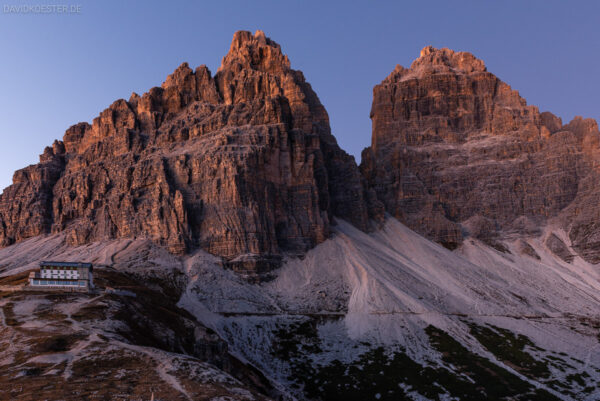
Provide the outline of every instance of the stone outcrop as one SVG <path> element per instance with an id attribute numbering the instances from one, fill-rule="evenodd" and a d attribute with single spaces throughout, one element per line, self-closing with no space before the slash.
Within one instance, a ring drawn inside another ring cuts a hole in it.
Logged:
<path id="1" fill-rule="evenodd" d="M 54 146 L 46 148 L 40 158 L 40 163 L 16 171 L 13 176 L 13 184 L 5 189 L 0 199 L 1 218 L 0 223 L 0 245 L 7 246 L 17 241 L 45 233 L 51 229 L 52 221 L 53 188 L 59 178 L 64 168 L 64 159 L 65 151 L 62 142 L 55 141 Z"/>
<path id="2" fill-rule="evenodd" d="M 40 163 L 15 172 L 13 184 L 0 195 L 0 242 L 3 247 L 43 233 L 66 232 L 69 243 L 76 245 L 109 238 L 148 238 L 179 255 L 199 247 L 222 258 L 228 267 L 254 275 L 264 273 L 278 266 L 284 255 L 300 255 L 329 236 L 335 215 L 366 231 L 387 212 L 413 229 L 453 250 L 467 237 L 472 236 L 505 253 L 505 236 L 538 237 L 549 220 L 568 233 L 567 249 L 594 263 L 600 262 L 600 171 L 600 135 L 595 121 L 578 117 L 564 126 L 560 118 L 529 105 L 519 94 L 487 70 L 483 62 L 468 53 L 425 47 L 410 68 L 398 67 L 373 90 L 373 144 L 363 151 L 360 170 L 331 134 L 327 113 L 301 72 L 294 70 L 278 45 L 258 30 L 254 35 L 244 31 L 235 33 L 231 46 L 215 76 L 203 65 L 193 70 L 185 63 L 176 69 L 161 86 L 113 103 L 91 123 L 77 123 L 40 156 Z M 558 250 L 555 240 L 545 243 Z M 526 246 L 518 252 L 533 254 Z"/>
<path id="3" fill-rule="evenodd" d="M 569 250 L 567 246 L 559 237 L 552 233 L 546 239 L 545 243 L 548 248 L 557 256 L 561 259 L 569 263 L 573 261 L 574 257 Z"/>
<path id="4" fill-rule="evenodd" d="M 522 239 L 519 239 L 517 243 L 517 248 L 520 254 L 526 255 L 535 259 L 540 260 L 541 258 L 539 255 L 531 245 Z"/>
<path id="5" fill-rule="evenodd" d="M 278 264 L 284 254 L 301 254 L 327 238 L 335 215 L 346 219 L 362 230 L 368 229 L 368 211 L 365 198 L 371 199 L 372 209 L 378 210 L 373 194 L 363 191 L 360 174 L 353 158 L 340 149 L 331 133 L 327 113 L 301 72 L 293 70 L 279 45 L 259 31 L 254 34 L 238 31 L 215 77 L 204 65 L 192 70 L 185 62 L 161 84 L 141 96 L 134 93 L 129 100 L 118 99 L 90 124 L 78 123 L 67 130 L 62 141 L 47 149 L 38 164 L 16 172 L 13 184 L 3 192 L 0 202 L 0 239 L 5 246 L 42 233 L 66 231 L 69 243 L 80 244 L 108 238 L 135 237 L 149 238 L 179 254 L 198 247 L 221 257 L 233 269 L 259 273 L 268 271 Z"/>
<path id="6" fill-rule="evenodd" d="M 598 226 L 600 209 L 594 200 L 598 195 L 599 131 L 595 121 L 577 118 L 564 126 L 560 119 L 548 112 L 540 113 L 535 106 L 529 106 L 519 94 L 487 70 L 483 62 L 469 53 L 425 47 L 409 69 L 397 66 L 389 76 L 374 88 L 371 116 L 373 124 L 372 145 L 363 151 L 361 169 L 369 189 L 374 191 L 386 210 L 420 233 L 451 248 L 459 246 L 465 236 L 473 236 L 489 242 L 509 233 L 527 236 L 538 235 L 541 227 L 550 219 L 557 219 L 568 232 L 575 248 L 589 261 L 600 262 Z"/>

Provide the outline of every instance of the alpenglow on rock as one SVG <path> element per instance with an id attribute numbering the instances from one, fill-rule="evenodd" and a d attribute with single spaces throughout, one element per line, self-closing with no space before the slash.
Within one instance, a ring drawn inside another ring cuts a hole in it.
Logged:
<path id="1" fill-rule="evenodd" d="M 529 106 L 519 94 L 487 70 L 483 62 L 469 53 L 429 47 L 423 49 L 419 58 L 407 69 L 399 66 L 384 80 L 374 88 L 371 115 L 373 126 L 371 147 L 363 150 L 361 168 L 368 186 L 384 204 L 387 211 L 418 232 L 453 249 L 460 245 L 465 235 L 471 235 L 493 244 L 502 234 L 539 235 L 539 228 L 554 219 L 568 232 L 574 248 L 588 261 L 600 262 L 600 207 L 595 199 L 600 195 L 598 127 L 595 121 L 578 117 L 565 126 L 558 117 L 548 112 L 540 113 L 536 106 Z"/>
<path id="2" fill-rule="evenodd" d="M 327 238 L 334 215 L 344 218 L 363 230 L 367 229 L 368 219 L 359 172 L 353 158 L 340 149 L 331 133 L 327 113 L 301 72 L 292 69 L 280 46 L 258 31 L 254 34 L 242 31 L 234 34 L 230 50 L 215 76 L 203 65 L 193 70 L 185 62 L 161 85 L 140 96 L 134 93 L 128 101 L 117 100 L 90 124 L 80 123 L 67 129 L 62 142 L 58 141 L 40 157 L 40 163 L 16 172 L 12 185 L 3 192 L 0 202 L 0 240 L 3 247 L 39 234 L 66 231 L 69 244 L 79 244 L 110 238 L 133 237 L 148 238 L 177 254 L 199 247 L 221 257 L 234 269 L 260 273 L 276 267 L 284 253 L 301 254 Z"/>

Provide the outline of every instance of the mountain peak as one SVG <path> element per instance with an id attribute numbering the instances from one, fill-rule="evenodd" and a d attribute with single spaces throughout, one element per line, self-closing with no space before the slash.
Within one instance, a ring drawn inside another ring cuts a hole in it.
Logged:
<path id="1" fill-rule="evenodd" d="M 161 86 L 164 89 L 175 86 L 179 85 L 188 77 L 192 76 L 193 72 L 188 63 L 184 61 L 173 73 L 169 75 L 165 81 Z"/>
<path id="2" fill-rule="evenodd" d="M 40 163 L 16 172 L 13 184 L 0 197 L 0 247 L 40 234 L 65 232 L 67 244 L 74 245 L 114 238 L 147 238 L 177 254 L 200 248 L 222 258 L 225 265 L 248 276 L 265 274 L 280 263 L 284 254 L 300 255 L 330 236 L 334 215 L 348 220 L 363 229 L 368 229 L 368 218 L 358 169 L 353 158 L 341 150 L 331 133 L 327 113 L 301 72 L 292 70 L 287 56 L 282 54 L 280 46 L 261 32 L 240 31 L 234 34 L 232 44 L 220 70 L 214 77 L 204 64 L 193 70 L 184 62 L 161 84 L 142 95 L 132 94 L 129 102 L 120 99 L 101 112 L 92 124 L 80 123 L 66 131 L 63 142 L 45 150 Z"/>
<path id="3" fill-rule="evenodd" d="M 468 52 L 459 52 L 446 48 L 437 49 L 430 45 L 423 48 L 420 52 L 419 58 L 415 59 L 409 68 L 405 68 L 399 65 L 397 65 L 393 72 L 383 81 L 388 83 L 402 81 L 415 78 L 419 79 L 429 75 L 442 74 L 469 74 L 473 73 L 488 72 L 484 62 Z"/>
<path id="4" fill-rule="evenodd" d="M 250 69 L 272 73 L 280 73 L 290 69 L 290 63 L 288 57 L 282 53 L 280 45 L 266 36 L 262 30 L 257 30 L 254 35 L 248 31 L 236 31 L 233 37 L 229 52 L 223 59 L 219 71 L 227 68 L 236 67 L 240 69 Z"/>
<path id="5" fill-rule="evenodd" d="M 436 51 L 437 49 L 430 45 L 428 45 L 422 49 L 420 53 L 420 57 L 423 57 Z"/>
<path id="6" fill-rule="evenodd" d="M 445 67 L 456 70 L 458 72 L 470 73 L 475 72 L 486 72 L 485 62 L 477 58 L 472 54 L 468 52 L 459 52 L 446 48 L 437 49 L 432 46 L 426 46 L 421 50 L 419 58 L 415 60 L 411 66 L 411 69 L 422 66 L 428 65 L 432 66 Z"/>
<path id="7" fill-rule="evenodd" d="M 543 227 L 553 219 L 560 220 L 574 249 L 588 262 L 600 263 L 597 232 L 600 225 L 597 221 L 598 211 L 596 185 L 599 179 L 597 169 L 600 151 L 598 127 L 595 121 L 578 118 L 563 126 L 561 119 L 548 112 L 540 113 L 536 106 L 530 105 L 512 88 L 486 69 L 484 62 L 469 53 L 426 46 L 408 69 L 398 65 L 382 83 L 374 88 L 371 116 L 373 123 L 372 147 L 363 153 L 361 169 L 387 211 L 418 232 L 450 248 L 460 246 L 465 235 L 481 239 L 502 250 L 494 241 L 508 235 L 538 235 Z"/>

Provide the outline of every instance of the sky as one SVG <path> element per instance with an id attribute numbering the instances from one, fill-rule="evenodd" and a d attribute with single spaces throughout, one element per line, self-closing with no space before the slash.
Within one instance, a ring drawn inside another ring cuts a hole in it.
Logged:
<path id="1" fill-rule="evenodd" d="M 259 1 L 163 1 L 1 0 L 0 29 L 0 189 L 9 186 L 15 170 L 36 162 L 44 147 L 61 138 L 68 127 L 80 121 L 89 122 L 116 99 L 129 97 L 132 92 L 142 93 L 162 83 L 168 74 L 186 60 L 192 68 L 205 63 L 214 74 L 228 50 L 233 33 L 238 30 L 261 30 L 282 46 L 294 69 L 302 70 L 328 111 L 333 132 L 342 148 L 354 155 L 359 163 L 361 150 L 370 144 L 371 132 L 370 110 L 373 86 L 382 81 L 398 64 L 409 66 L 423 47 L 429 45 L 470 52 L 484 61 L 489 70 L 517 90 L 528 102 L 560 116 L 565 123 L 577 115 L 600 119 L 600 1 L 511 0 L 499 1 L 399 1 Z M 53 5 L 65 5 L 71 13 L 57 12 Z M 16 6 L 26 6 L 26 13 L 14 11 Z M 44 13 L 34 12 L 41 5 L 46 6 Z"/>

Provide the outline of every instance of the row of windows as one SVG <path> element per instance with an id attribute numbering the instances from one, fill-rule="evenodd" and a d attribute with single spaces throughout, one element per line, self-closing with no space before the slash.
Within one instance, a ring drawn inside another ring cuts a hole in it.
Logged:
<path id="1" fill-rule="evenodd" d="M 53 273 L 53 274 L 41 272 L 41 276 L 44 277 L 52 278 L 60 276 L 61 277 L 77 277 L 80 275 L 76 273 L 74 274 L 59 274 Z"/>
<path id="2" fill-rule="evenodd" d="M 68 276 L 46 276 L 42 275 L 38 277 L 41 279 L 51 279 L 58 280 L 56 279 L 67 280 L 76 280 L 81 279 L 77 276 L 72 276 L 74 277 Z"/>
<path id="3" fill-rule="evenodd" d="M 86 286 L 86 281 L 66 280 L 54 281 L 56 280 L 40 280 L 34 279 L 33 282 L 34 285 L 49 285 L 76 286 Z"/>
<path id="4" fill-rule="evenodd" d="M 63 275 L 67 274 L 68 275 L 75 275 L 80 273 L 76 271 L 73 272 L 69 271 L 43 271 L 43 270 L 39 272 L 42 274 L 53 274 L 55 275 L 59 274 Z"/>
<path id="5" fill-rule="evenodd" d="M 40 272 L 45 273 L 51 273 L 49 272 L 56 273 L 76 273 L 80 270 L 74 269 L 40 269 Z"/>

